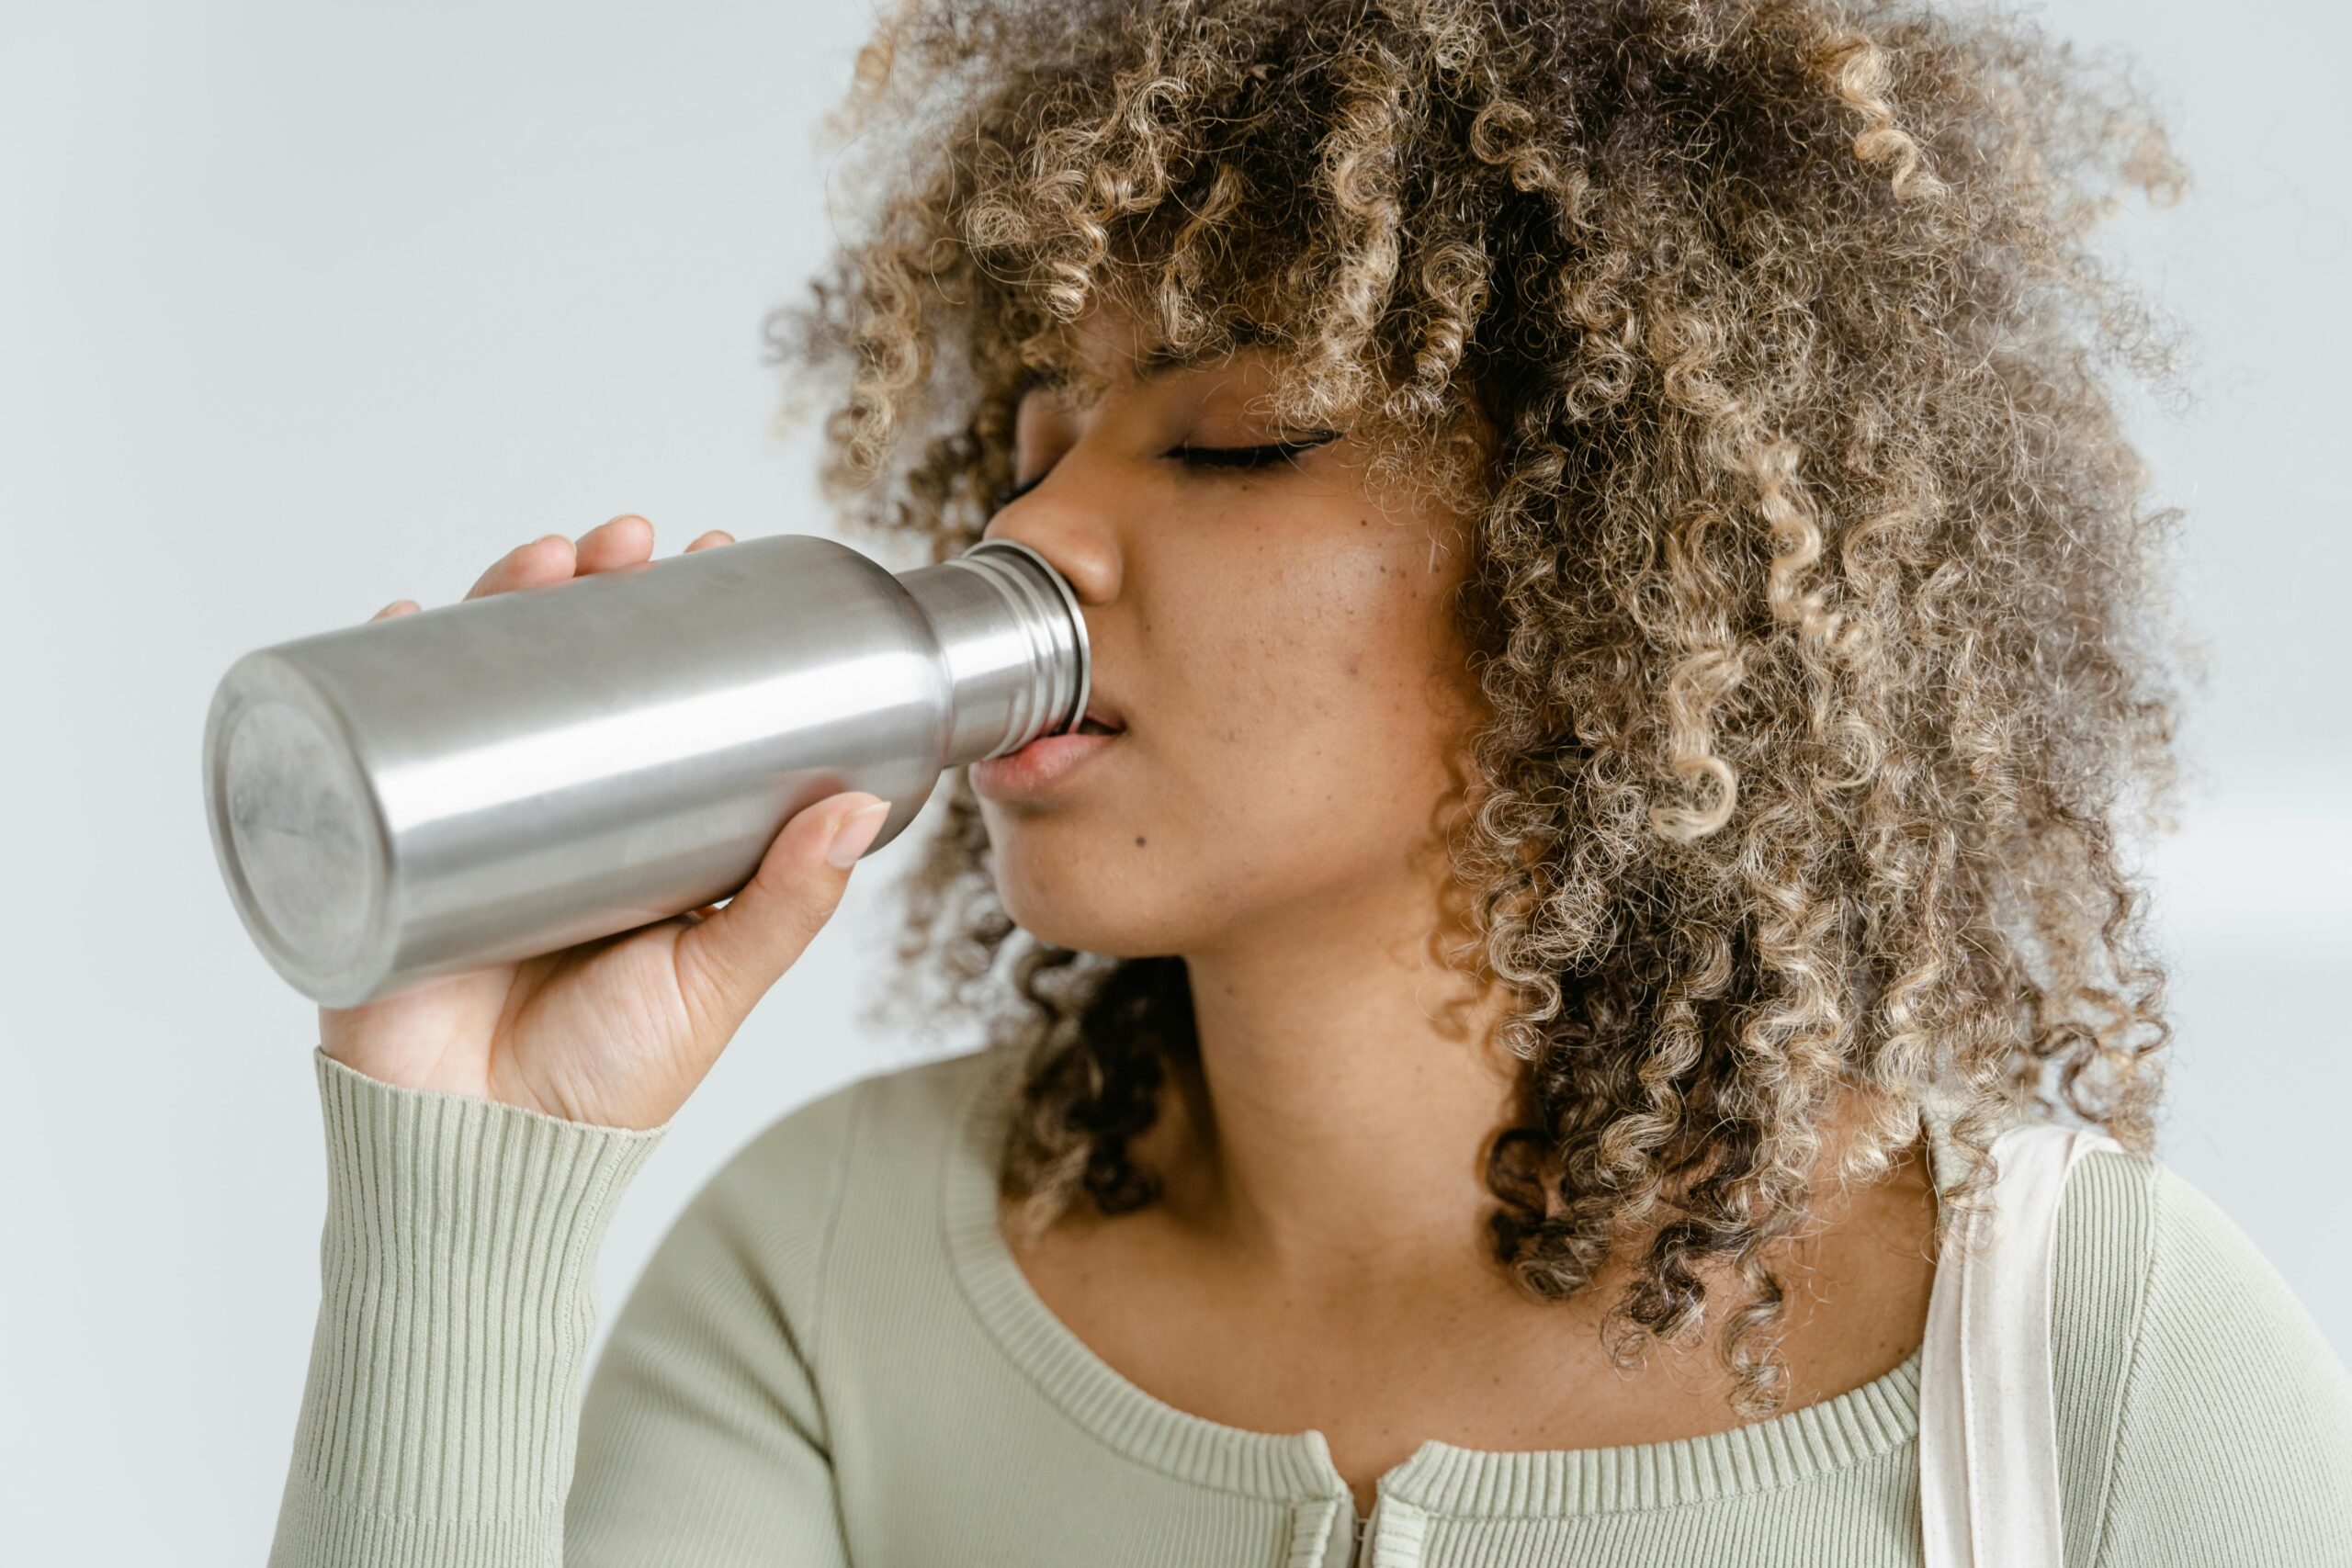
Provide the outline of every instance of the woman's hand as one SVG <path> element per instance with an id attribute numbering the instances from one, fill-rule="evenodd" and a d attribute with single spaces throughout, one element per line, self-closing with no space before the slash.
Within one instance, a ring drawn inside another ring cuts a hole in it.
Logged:
<path id="1" fill-rule="evenodd" d="M 349 1009 L 320 1009 L 321 1043 L 325 1055 L 364 1075 L 397 1086 L 465 1093 L 587 1123 L 645 1129 L 666 1123 L 699 1083 L 755 1003 L 791 965 L 837 908 L 854 862 L 880 829 L 889 806 L 867 792 L 845 792 L 814 802 L 789 819 L 769 848 L 752 881 L 728 902 L 517 964 L 445 978 Z M 492 565 L 466 596 L 470 599 L 644 562 L 652 555 L 652 525 L 642 516 L 621 515 L 572 541 L 552 535 L 518 547 Z M 689 551 L 734 542 L 715 530 L 688 545 Z M 382 619 L 420 608 L 403 599 L 370 618 Z"/>

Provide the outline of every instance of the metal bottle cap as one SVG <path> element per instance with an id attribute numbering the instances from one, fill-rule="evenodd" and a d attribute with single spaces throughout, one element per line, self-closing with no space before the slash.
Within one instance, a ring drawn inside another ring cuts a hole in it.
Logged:
<path id="1" fill-rule="evenodd" d="M 1035 606 L 1036 613 L 1022 617 L 1022 625 L 1031 638 L 1037 668 L 1053 672 L 1044 697 L 1043 723 L 1015 745 L 1040 735 L 1075 730 L 1083 719 L 1091 694 L 1091 648 L 1086 622 L 1074 590 L 1064 576 L 1037 550 L 1016 540 L 984 539 L 950 563 L 989 571 Z M 999 556 L 1033 566 L 1035 570 L 997 570 Z"/>

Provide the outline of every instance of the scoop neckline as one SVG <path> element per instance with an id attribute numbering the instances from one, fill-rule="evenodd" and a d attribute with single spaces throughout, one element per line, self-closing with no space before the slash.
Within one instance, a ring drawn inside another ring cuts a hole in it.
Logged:
<path id="1" fill-rule="evenodd" d="M 1164 1402 L 1112 1367 L 1052 1312 L 1023 1272 L 1003 1235 L 998 1212 L 995 1155 L 1005 1122 L 1009 1081 L 981 1051 L 944 1144 L 940 1190 L 944 1243 L 968 1304 L 1009 1359 L 1072 1421 L 1109 1447 L 1133 1460 L 1188 1483 L 1271 1501 L 1308 1502 L 1351 1495 L 1321 1431 L 1268 1432 L 1219 1422 Z M 1545 1450 L 1487 1450 L 1429 1438 L 1376 1480 L 1376 1492 L 1436 1514 L 1479 1518 L 1593 1515 L 1673 1506 L 1763 1492 L 1860 1465 L 1918 1438 L 1921 1346 L 1891 1370 L 1839 1394 L 1727 1430 L 1643 1444 Z M 1931 1159 L 1941 1179 L 1940 1127 L 1929 1119 Z"/>

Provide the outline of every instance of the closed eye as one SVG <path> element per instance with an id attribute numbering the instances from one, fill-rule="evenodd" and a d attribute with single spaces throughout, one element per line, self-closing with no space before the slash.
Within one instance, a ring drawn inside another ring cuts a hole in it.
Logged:
<path id="1" fill-rule="evenodd" d="M 1177 445 L 1159 455 L 1196 468 L 1253 469 L 1293 459 L 1304 453 L 1339 439 L 1339 431 L 1322 431 L 1296 440 L 1242 446 L 1215 447 Z M 1043 472 L 1017 485 L 999 491 L 995 498 L 995 506 L 1000 510 L 1035 488 L 1046 475 Z"/>
<path id="2" fill-rule="evenodd" d="M 1178 445 L 1160 455 L 1166 458 L 1173 458 L 1196 467 L 1226 468 L 1256 468 L 1292 459 L 1307 451 L 1335 440 L 1339 432 L 1318 432 L 1298 440 L 1235 447 L 1212 447 Z"/>

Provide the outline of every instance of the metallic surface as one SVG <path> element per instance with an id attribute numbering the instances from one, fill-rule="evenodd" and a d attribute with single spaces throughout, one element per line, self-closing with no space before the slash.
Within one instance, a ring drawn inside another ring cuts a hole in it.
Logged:
<path id="1" fill-rule="evenodd" d="M 944 771 L 1076 728 L 1086 707 L 1091 669 L 1084 621 L 1070 586 L 1035 550 L 1008 540 L 986 540 L 957 558 L 896 575 L 854 549 L 817 536 L 782 534 L 304 637 L 246 654 L 219 682 L 205 726 L 202 782 L 214 849 L 239 917 L 273 967 L 300 992 L 327 1006 L 353 1006 L 436 976 L 532 956 L 630 930 L 729 896 L 747 883 L 776 832 L 799 809 L 840 790 L 867 790 L 893 807 L 868 852 L 890 841 L 921 810 Z"/>

